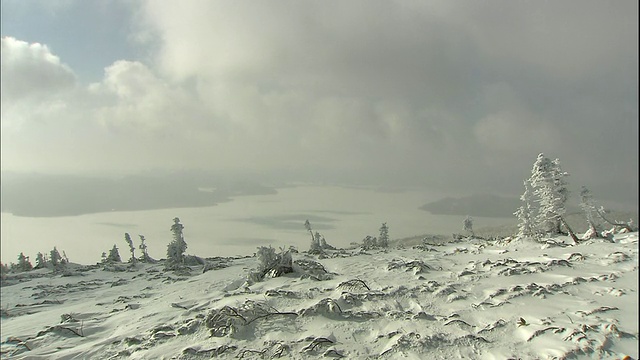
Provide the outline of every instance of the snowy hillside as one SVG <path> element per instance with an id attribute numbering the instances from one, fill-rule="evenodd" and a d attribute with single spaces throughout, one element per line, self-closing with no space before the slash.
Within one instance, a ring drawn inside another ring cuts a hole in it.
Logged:
<path id="1" fill-rule="evenodd" d="M 494 243 L 473 239 L 436 246 L 432 245 L 364 251 L 358 249 L 329 251 L 326 259 L 300 252 L 293 254 L 295 272 L 251 284 L 246 282 L 247 274 L 258 265 L 256 257 L 208 259 L 211 271 L 194 266 L 191 271 L 165 272 L 163 263 L 114 267 L 70 265 L 60 274 L 44 269 L 9 275 L 2 283 L 2 359 L 120 359 L 198 359 L 211 357 L 257 359 L 287 358 L 308 359 L 327 357 L 357 359 L 377 358 L 450 359 L 560 359 L 578 357 L 611 359 L 638 358 L 638 232 L 616 235 L 614 244 L 599 239 L 572 246 L 556 243 Z M 555 239 L 569 243 L 568 237 Z"/>

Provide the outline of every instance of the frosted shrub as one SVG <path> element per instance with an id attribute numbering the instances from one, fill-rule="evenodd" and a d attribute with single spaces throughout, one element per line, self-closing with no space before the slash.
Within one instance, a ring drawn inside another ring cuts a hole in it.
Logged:
<path id="1" fill-rule="evenodd" d="M 255 280 L 260 280 L 266 277 L 277 277 L 287 273 L 293 272 L 293 263 L 291 253 L 289 250 L 280 249 L 280 253 L 276 253 L 276 250 L 272 246 L 267 247 L 261 246 L 256 253 L 256 256 L 258 260 L 258 272 L 251 275 L 251 277 L 258 278 Z"/>
<path id="2" fill-rule="evenodd" d="M 118 263 L 122 261 L 120 256 L 119 251 L 116 245 L 114 244 L 113 248 L 110 250 L 108 255 L 106 258 L 106 262 L 111 263 L 117 262 Z"/>
<path id="3" fill-rule="evenodd" d="M 259 246 L 256 255 L 259 262 L 258 269 L 259 271 L 263 271 L 272 267 L 276 265 L 278 261 L 278 258 L 274 248 L 270 246 L 268 247 L 261 246 L 260 248 Z"/>

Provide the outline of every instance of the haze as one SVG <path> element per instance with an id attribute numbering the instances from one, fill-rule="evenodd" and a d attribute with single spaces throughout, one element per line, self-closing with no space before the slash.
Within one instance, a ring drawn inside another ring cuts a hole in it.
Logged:
<path id="1" fill-rule="evenodd" d="M 193 170 L 249 174 L 257 181 L 264 178 L 402 186 L 419 185 L 454 193 L 489 193 L 519 195 L 538 152 L 560 159 L 573 187 L 588 186 L 596 198 L 638 207 L 638 1 L 358 1 L 338 2 L 268 1 L 36 1 L 2 0 L 1 172 L 108 176 Z"/>

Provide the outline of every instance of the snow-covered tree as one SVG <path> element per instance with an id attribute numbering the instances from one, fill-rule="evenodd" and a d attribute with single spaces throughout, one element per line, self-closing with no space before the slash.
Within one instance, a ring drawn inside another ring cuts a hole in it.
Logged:
<path id="1" fill-rule="evenodd" d="M 45 268 L 47 265 L 46 257 L 40 252 L 38 252 L 36 256 L 36 264 L 34 268 L 36 269 Z"/>
<path id="2" fill-rule="evenodd" d="M 386 223 L 387 222 L 383 223 L 382 224 L 379 230 L 379 236 L 377 239 L 376 244 L 378 247 L 387 248 L 389 244 L 389 229 Z"/>
<path id="3" fill-rule="evenodd" d="M 639 231 L 634 222 L 632 218 L 628 222 L 612 221 L 604 216 L 606 212 L 607 212 L 603 206 L 599 206 L 601 208 L 597 209 L 597 213 L 600 218 L 609 224 L 615 227 L 611 230 L 616 233 L 622 230 L 625 232 L 630 232 Z"/>
<path id="4" fill-rule="evenodd" d="M 323 248 L 322 247 L 322 242 L 323 238 L 321 234 L 320 233 L 316 231 L 313 235 L 312 241 L 311 243 L 309 252 L 312 253 L 321 253 Z"/>
<path id="5" fill-rule="evenodd" d="M 132 263 L 134 263 L 136 262 L 135 253 L 134 255 L 135 250 L 135 247 L 129 233 L 125 233 L 124 236 L 125 236 L 125 240 L 129 246 L 129 248 L 131 253 L 131 257 L 129 261 Z"/>
<path id="6" fill-rule="evenodd" d="M 30 261 L 28 256 L 26 256 L 21 252 L 18 256 L 18 264 L 17 264 L 19 271 L 29 271 L 33 269 L 33 267 Z"/>
<path id="7" fill-rule="evenodd" d="M 62 258 L 55 246 L 50 252 L 50 263 L 51 263 L 53 267 L 55 267 L 62 263 L 62 261 L 61 263 Z"/>
<path id="8" fill-rule="evenodd" d="M 518 227 L 518 232 L 517 236 L 521 238 L 535 236 L 535 225 L 534 221 L 535 211 L 535 205 L 533 201 L 531 189 L 529 181 L 525 179 L 524 184 L 525 190 L 520 199 L 523 203 L 520 207 L 514 214 L 519 220 Z"/>
<path id="9" fill-rule="evenodd" d="M 369 235 L 367 235 L 363 240 L 363 244 L 362 248 L 365 250 L 373 249 L 377 247 L 377 238 Z"/>
<path id="10" fill-rule="evenodd" d="M 145 239 L 144 235 L 139 235 L 139 236 L 141 243 L 139 246 L 139 248 L 142 252 L 140 259 L 143 262 L 153 262 L 156 260 L 154 260 L 149 256 L 148 252 L 148 248 L 145 242 L 146 239 Z"/>
<path id="11" fill-rule="evenodd" d="M 467 216 L 463 221 L 463 230 L 473 235 L 473 219 L 469 216 Z"/>
<path id="12" fill-rule="evenodd" d="M 586 186 L 582 186 L 580 194 L 580 206 L 586 218 L 587 223 L 589 228 L 583 237 L 584 239 L 588 239 L 592 238 L 599 237 L 602 230 L 600 223 L 596 219 L 594 215 L 597 214 L 597 209 L 591 192 Z"/>
<path id="13" fill-rule="evenodd" d="M 7 274 L 10 272 L 10 269 L 8 265 L 0 262 L 0 274 L 2 277 L 3 280 Z"/>
<path id="14" fill-rule="evenodd" d="M 173 235 L 173 240 L 168 244 L 167 253 L 167 261 L 169 266 L 175 265 L 179 265 L 183 264 L 184 260 L 184 253 L 187 248 L 186 240 L 185 242 L 183 232 L 184 226 L 180 223 L 180 219 L 177 217 L 173 219 L 174 223 L 171 227 L 171 231 Z"/>
<path id="15" fill-rule="evenodd" d="M 539 206 L 539 210 L 536 220 L 537 227 L 544 233 L 557 234 L 561 233 L 562 218 L 566 211 L 566 204 L 568 197 L 567 183 L 565 177 L 569 175 L 561 169 L 559 158 L 552 161 L 541 153 L 538 157 L 532 169 L 532 174 L 529 180 Z"/>
<path id="16" fill-rule="evenodd" d="M 108 255 L 106 259 L 107 262 L 120 262 L 122 261 L 120 256 L 119 251 L 116 245 L 114 244 L 112 249 L 110 250 Z"/>
<path id="17" fill-rule="evenodd" d="M 306 230 L 310 232 L 311 238 L 311 242 L 310 246 L 309 253 L 322 253 L 323 245 L 323 241 L 325 245 L 327 243 L 326 242 L 320 233 L 316 231 L 315 234 L 313 231 L 310 223 L 308 219 L 307 218 L 304 225 Z"/>

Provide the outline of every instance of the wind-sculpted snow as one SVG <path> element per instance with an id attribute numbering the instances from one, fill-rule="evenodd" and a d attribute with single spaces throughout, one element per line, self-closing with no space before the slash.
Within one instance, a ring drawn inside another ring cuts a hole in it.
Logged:
<path id="1" fill-rule="evenodd" d="M 543 243 L 487 241 L 468 239 L 449 244 L 380 250 L 329 250 L 321 257 L 303 253 L 293 253 L 293 272 L 255 282 L 249 275 L 259 266 L 257 258 L 247 257 L 208 259 L 206 264 L 167 271 L 162 263 L 107 266 L 85 266 L 70 264 L 68 270 L 52 273 L 45 269 L 11 275 L 2 282 L 2 358 L 183 359 L 225 358 L 260 359 L 312 359 L 319 358 L 384 359 L 406 358 L 439 359 L 469 358 L 534 359 L 602 358 L 607 359 L 638 358 L 638 233 L 617 234 L 614 243 L 593 240 L 574 246 L 565 246 L 562 238 Z"/>

